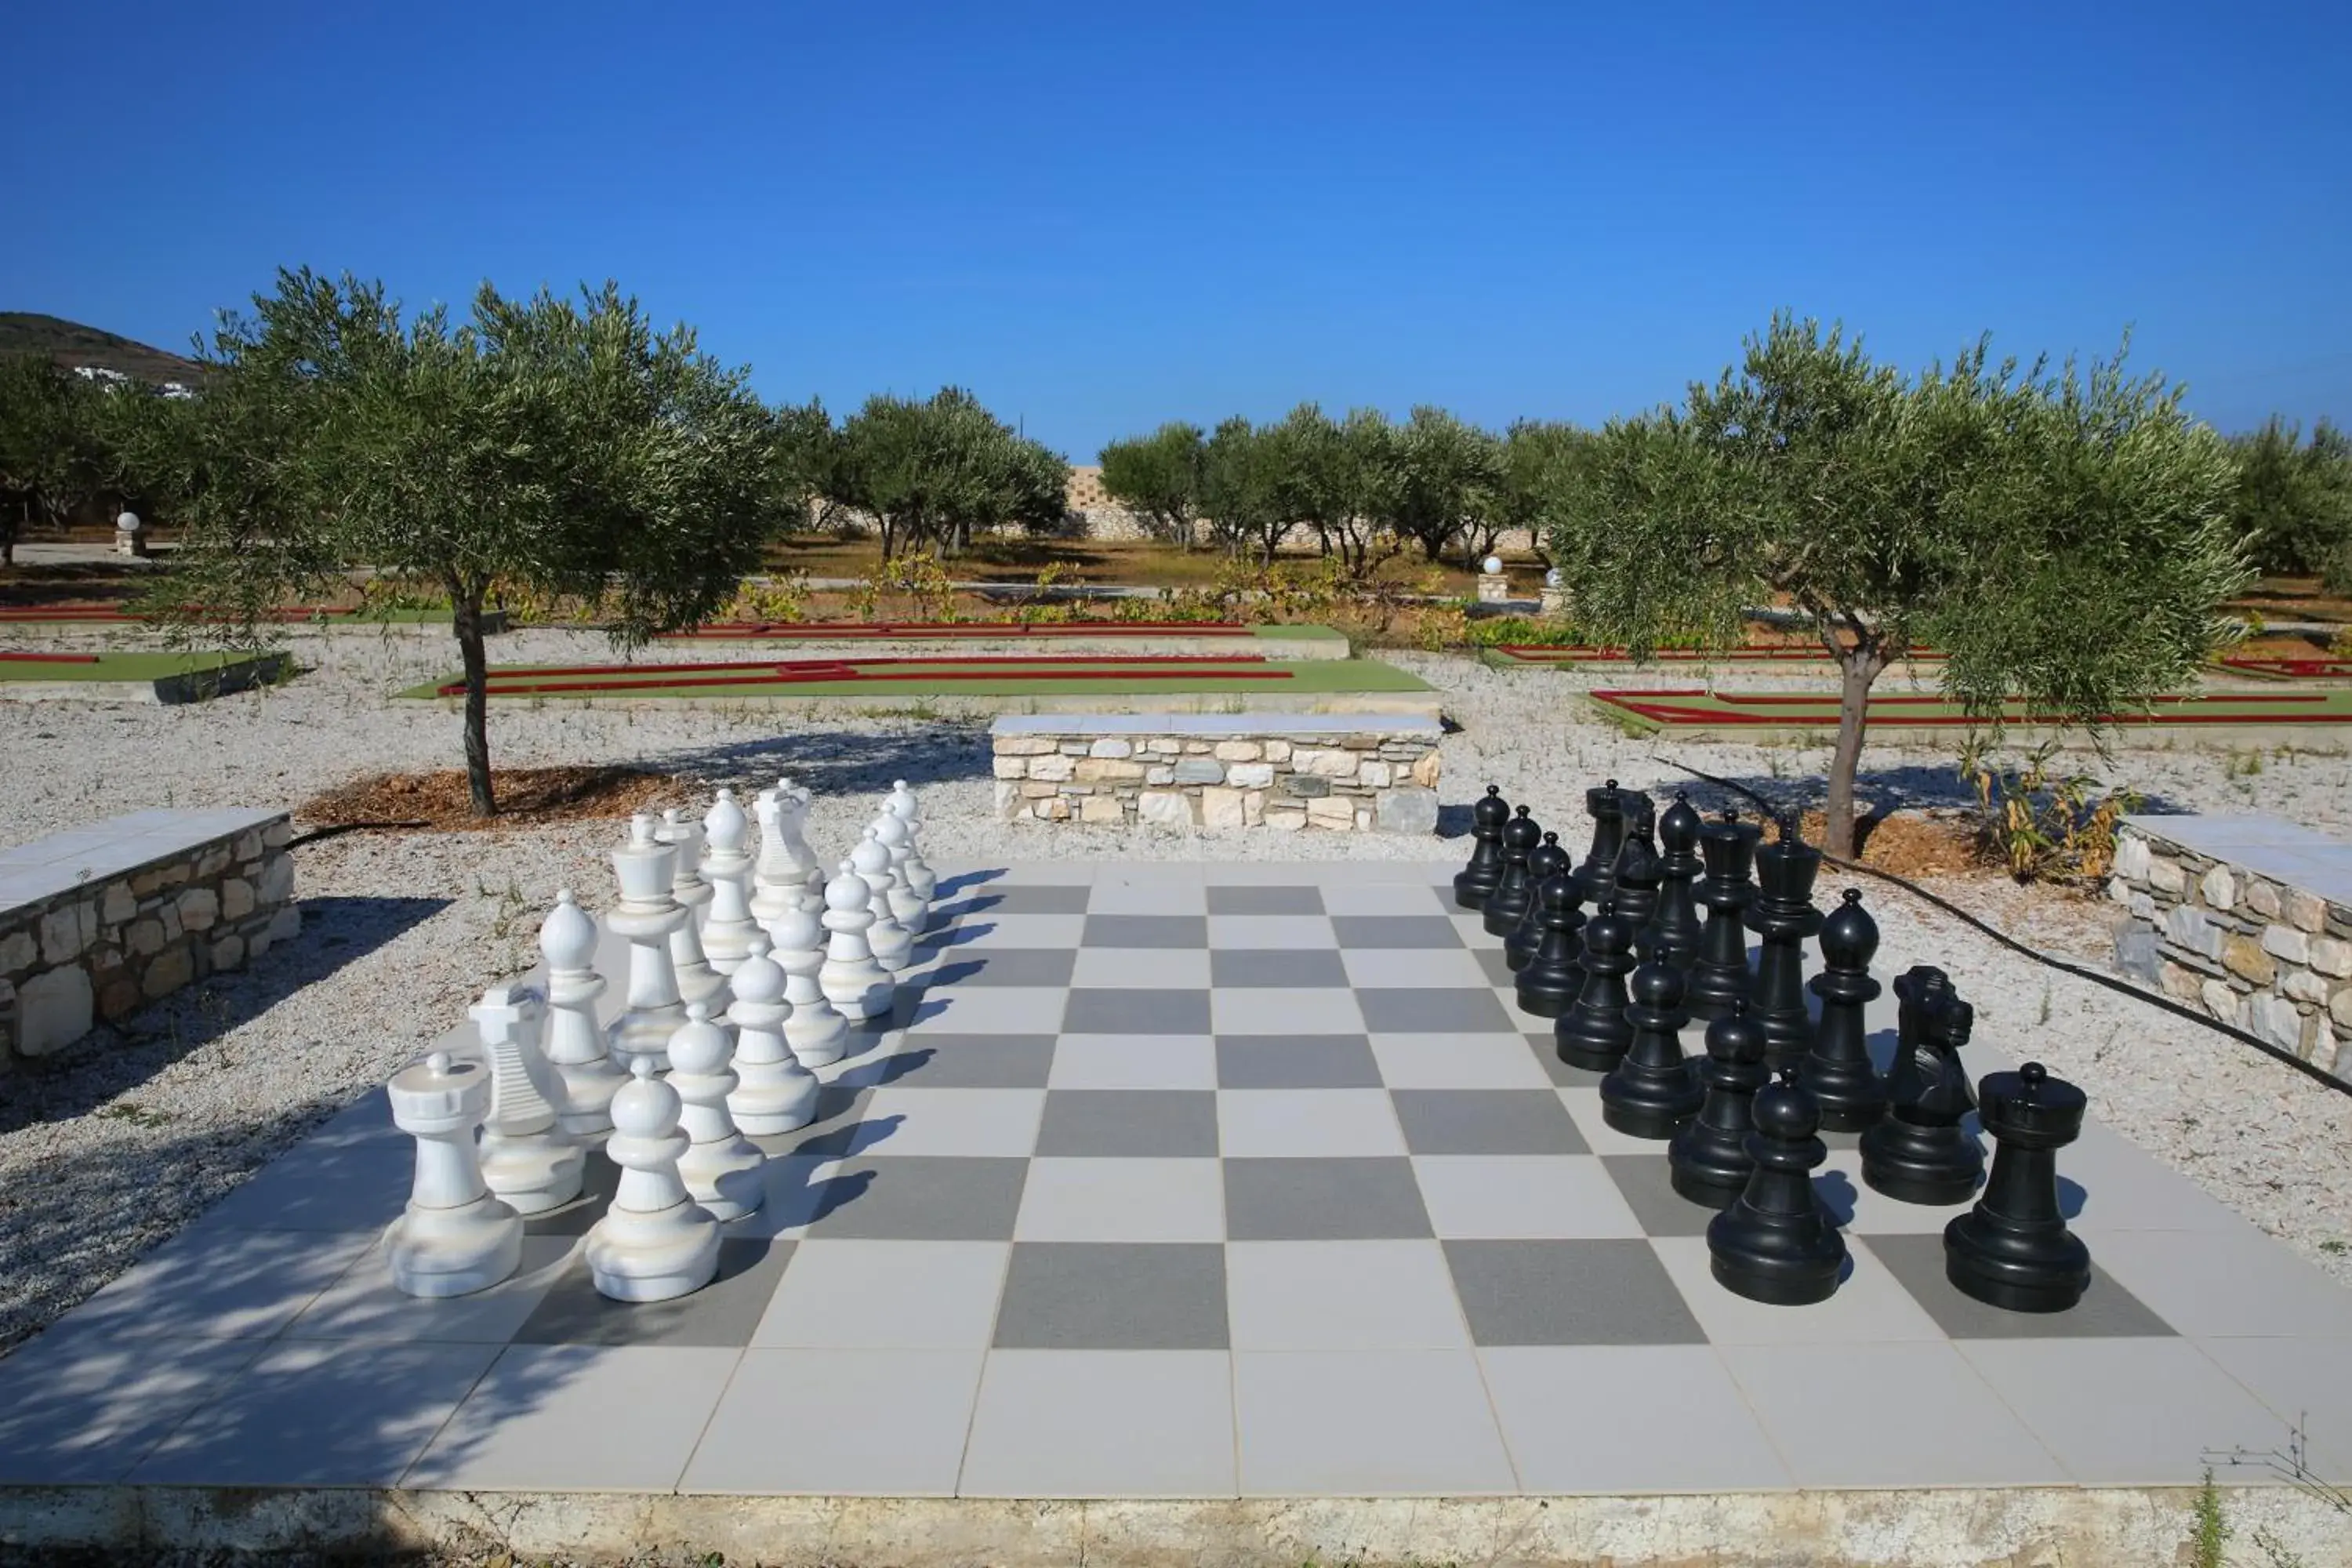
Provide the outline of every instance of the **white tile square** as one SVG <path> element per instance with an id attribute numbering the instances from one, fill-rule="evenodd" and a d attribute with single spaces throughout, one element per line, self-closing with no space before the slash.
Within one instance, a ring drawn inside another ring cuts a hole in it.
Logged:
<path id="1" fill-rule="evenodd" d="M 1801 1488 L 1837 1488 L 2061 1485 L 2070 1479 L 2065 1470 L 1949 1342 L 1857 1345 L 1770 1344 L 1716 1347 Z M 1906 1429 L 1928 1436 L 1918 1441 L 1889 1441 L 1886 1421 L 1890 1399 L 1899 1399 Z"/>
<path id="2" fill-rule="evenodd" d="M 1218 1093 L 1219 1149 L 1226 1157 L 1304 1157 L 1401 1155 L 1406 1152 L 1402 1132 L 1387 1091 L 1381 1089 L 1221 1089 Z"/>
<path id="3" fill-rule="evenodd" d="M 2296 1257 L 2284 1244 L 2250 1226 L 2209 1232 L 2125 1230 L 2086 1236 L 2095 1262 L 2177 1331 L 2196 1337 L 2289 1335 L 2352 1338 L 2352 1292 Z"/>
<path id="4" fill-rule="evenodd" d="M 1347 913 L 1371 916 L 1420 916 L 1447 912 L 1451 900 L 1442 904 L 1433 889 L 1419 880 L 1369 882 L 1349 879 L 1342 890 L 1327 895 L 1327 908 Z"/>
<path id="5" fill-rule="evenodd" d="M 961 1496 L 1024 1498 L 1231 1497 L 1236 1489 L 1231 1356 L 1220 1351 L 1000 1351 L 989 1355 L 958 1488 Z"/>
<path id="6" fill-rule="evenodd" d="M 910 1038 L 925 1028 L 950 1033 L 1052 1033 L 1060 1029 L 1068 987 L 959 987 L 923 994 Z"/>
<path id="7" fill-rule="evenodd" d="M 1034 1151 L 1046 1092 L 1044 1089 L 927 1089 L 887 1085 L 874 1090 L 860 1121 L 859 1152 L 878 1156 L 1026 1156 Z"/>
<path id="8" fill-rule="evenodd" d="M 2190 1342 L 2178 1338 L 1968 1341 L 1958 1347 L 1980 1375 L 2057 1457 L 2075 1480 L 2086 1486 L 2195 1486 L 2202 1479 L 2208 1453 L 2241 1446 L 2258 1450 L 2283 1444 L 2285 1435 L 2279 1419 Z M 2220 1477 L 2236 1483 L 2269 1478 L 2221 1471 Z"/>
<path id="9" fill-rule="evenodd" d="M 1212 913 L 1207 918 L 1208 939 L 1211 949 L 1292 951 L 1303 949 L 1332 949 L 1337 945 L 1334 929 L 1328 914 L 1273 915 L 1244 915 Z"/>
<path id="10" fill-rule="evenodd" d="M 511 1345 L 505 1350 L 402 1479 L 403 1487 L 465 1490 L 669 1492 L 674 1489 L 742 1353 L 733 1349 L 652 1346 Z M 625 1414 L 625 1441 L 615 1441 L 613 1422 Z"/>
<path id="11" fill-rule="evenodd" d="M 1651 1246 L 1714 1344 L 1830 1344 L 1942 1340 L 1942 1331 L 1863 1242 L 1848 1237 L 1850 1270 L 1829 1300 L 1801 1307 L 1772 1306 L 1736 1295 L 1715 1280 L 1705 1237 L 1652 1237 Z"/>
<path id="12" fill-rule="evenodd" d="M 1108 948 L 1081 946 L 1076 953 L 1071 984 L 1077 987 L 1205 989 L 1212 984 L 1210 958 L 1207 949 Z"/>
<path id="13" fill-rule="evenodd" d="M 1244 1496 L 1466 1496 L 1516 1492 L 1518 1488 L 1475 1355 L 1468 1351 L 1234 1352 L 1241 1491 Z"/>
<path id="14" fill-rule="evenodd" d="M 2091 1239 L 2105 1232 L 2124 1229 L 2214 1232 L 2251 1232 L 2256 1228 L 2188 1177 L 2107 1127 L 2092 1124 L 2059 1156 L 2062 1204 L 2069 1226 Z"/>
<path id="15" fill-rule="evenodd" d="M 526 1236 L 517 1273 L 488 1289 L 455 1299 L 418 1299 L 401 1292 L 393 1282 L 387 1249 L 382 1243 L 362 1255 L 337 1281 L 310 1302 L 280 1334 L 280 1340 L 363 1340 L 507 1343 L 556 1282 L 580 1242 L 578 1237 Z"/>
<path id="16" fill-rule="evenodd" d="M 1891 1235 L 1941 1235 L 1949 1221 L 1969 1211 L 1975 1198 L 1951 1205 L 1927 1205 L 1905 1202 L 1872 1189 L 1863 1179 L 1861 1153 L 1858 1149 L 1832 1149 L 1825 1163 L 1812 1173 L 1818 1184 L 1826 1177 L 1832 1190 L 1850 1194 L 1851 1216 L 1839 1216 L 1851 1236 Z"/>
<path id="17" fill-rule="evenodd" d="M 278 1332 L 375 1245 L 376 1234 L 226 1230 L 193 1227 L 161 1246 L 74 1310 L 70 1321 L 79 1328 L 123 1336 L 178 1335 L 225 1338 L 267 1338 Z"/>
<path id="18" fill-rule="evenodd" d="M 1385 1085 L 1391 1089 L 1549 1089 L 1552 1082 L 1521 1035 L 1403 1035 L 1377 1033 L 1367 1037 Z"/>
<path id="19" fill-rule="evenodd" d="M 1217 1034 L 1363 1034 L 1367 1027 L 1351 989 L 1341 987 L 1288 989 L 1279 988 L 1218 989 L 1211 994 L 1212 1032 Z"/>
<path id="20" fill-rule="evenodd" d="M 1665 1142 L 1633 1137 L 1608 1126 L 1603 1116 L 1598 1085 L 1560 1087 L 1556 1091 L 1594 1154 L 1660 1154 L 1666 1151 Z"/>
<path id="21" fill-rule="evenodd" d="M 984 1357 L 980 1350 L 828 1350 L 747 1349 L 678 1485 L 681 1492 L 778 1495 L 947 1496 L 954 1492 Z M 789 1412 L 802 1412 L 807 1420 L 795 1426 Z"/>
<path id="22" fill-rule="evenodd" d="M 2280 1337 L 2220 1337 L 2197 1341 L 2203 1352 L 2263 1403 L 2279 1420 L 2266 1438 L 2248 1446 L 2262 1454 L 2287 1447 L 2289 1427 L 2300 1427 L 2309 1447 L 2309 1464 L 2321 1474 L 2336 1482 L 2352 1481 L 2352 1339 L 2323 1341 Z M 2223 1478 L 2233 1480 L 2245 1477 L 2247 1467 L 2233 1467 Z"/>
<path id="23" fill-rule="evenodd" d="M 1239 1351 L 1467 1350 L 1469 1333 L 1443 1250 L 1434 1240 L 1362 1241 L 1240 1242 L 1228 1245 L 1226 1256 L 1229 1321 L 1233 1347 Z"/>
<path id="24" fill-rule="evenodd" d="M 1634 1238 L 1646 1234 L 1598 1157 L 1588 1155 L 1415 1155 L 1412 1164 L 1436 1236 L 1443 1239 Z"/>
<path id="25" fill-rule="evenodd" d="M 1706 1345 L 1639 1346 L 1490 1347 L 1478 1352 L 1502 1430 L 1523 1488 L 1533 1494 L 1711 1493 L 1787 1489 L 1793 1484 L 1788 1470 L 1717 1354 Z"/>
<path id="26" fill-rule="evenodd" d="M 1030 1163 L 1014 1230 L 1015 1240 L 1065 1242 L 1217 1242 L 1224 1240 L 1223 1192 L 1220 1163 L 1207 1158 L 1118 1157 L 1039 1157 Z"/>
<path id="27" fill-rule="evenodd" d="M 1415 988 L 1456 989 L 1491 988 L 1492 984 L 1475 952 L 1466 950 L 1379 949 L 1347 949 L 1340 955 L 1351 985 L 1368 988 Z"/>
<path id="28" fill-rule="evenodd" d="M 1206 1035 L 1128 1035 L 1064 1034 L 1057 1038 L 1047 1087 L 1059 1089 L 1215 1089 L 1218 1079 L 1213 1037 Z"/>
<path id="29" fill-rule="evenodd" d="M 1010 1250 L 1009 1243 L 816 1238 L 799 1243 L 750 1342 L 755 1348 L 984 1349 L 990 1341 Z"/>
<path id="30" fill-rule="evenodd" d="M 0 1483 L 55 1485 L 119 1481 L 193 1410 L 234 1390 L 238 1374 L 266 1348 L 262 1340 L 177 1338 L 166 1343 L 77 1329 L 69 1317 L 0 1360 Z"/>

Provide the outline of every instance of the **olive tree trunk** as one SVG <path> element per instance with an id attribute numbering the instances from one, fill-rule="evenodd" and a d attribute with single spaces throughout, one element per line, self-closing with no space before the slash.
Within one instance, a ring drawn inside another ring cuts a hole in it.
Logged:
<path id="1" fill-rule="evenodd" d="M 1832 644 L 1842 670 L 1838 731 L 1828 777 L 1823 849 L 1833 858 L 1851 858 L 1855 855 L 1854 784 L 1867 724 L 1867 699 L 1870 688 L 1886 662 L 1877 645 L 1868 641 L 1850 650 Z"/>
<path id="2" fill-rule="evenodd" d="M 495 815 L 496 807 L 487 737 L 487 661 L 482 622 L 485 588 L 479 582 L 461 582 L 452 584 L 453 621 L 461 653 L 465 683 L 464 744 L 471 805 L 476 816 L 486 818 Z"/>

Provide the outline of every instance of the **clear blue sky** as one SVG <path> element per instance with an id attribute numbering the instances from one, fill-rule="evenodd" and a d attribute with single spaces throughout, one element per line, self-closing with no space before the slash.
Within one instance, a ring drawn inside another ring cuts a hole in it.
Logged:
<path id="1" fill-rule="evenodd" d="M 2339 5 L 2189 3 L 1811 5 L 1321 3 L 559 5 L 79 4 L 15 8 L 0 164 L 9 199 L 0 308 L 47 310 L 173 349 L 288 262 L 381 278 L 410 304 L 612 277 L 781 400 L 819 395 L 838 414 L 873 392 L 960 384 L 1081 462 L 1108 438 L 1171 418 L 1435 402 L 1493 426 L 1521 415 L 1591 421 L 1670 397 L 1721 367 L 1776 305 L 1848 321 L 1885 357 L 1916 366 L 1990 329 L 2004 350 L 2105 353 L 2134 324 L 2134 363 L 2189 379 L 2193 407 L 2222 427 L 2352 412 L 2352 37 Z"/>

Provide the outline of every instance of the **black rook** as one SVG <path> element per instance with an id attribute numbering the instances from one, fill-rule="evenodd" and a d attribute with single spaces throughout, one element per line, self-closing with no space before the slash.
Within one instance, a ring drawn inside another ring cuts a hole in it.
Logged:
<path id="1" fill-rule="evenodd" d="M 2017 1071 L 1990 1074 L 1979 1087 L 1979 1120 L 1996 1142 L 1991 1170 L 1983 1195 L 1969 1212 L 1952 1220 L 1945 1229 L 1947 1276 L 1964 1293 L 2000 1308 L 2019 1312 L 2056 1312 L 2074 1307 L 2089 1286 L 2090 1260 L 2086 1246 L 2065 1226 L 2058 1204 L 2054 1152 L 2079 1137 L 2087 1100 L 2081 1089 L 2051 1076 L 2039 1062 L 2028 1062 Z"/>

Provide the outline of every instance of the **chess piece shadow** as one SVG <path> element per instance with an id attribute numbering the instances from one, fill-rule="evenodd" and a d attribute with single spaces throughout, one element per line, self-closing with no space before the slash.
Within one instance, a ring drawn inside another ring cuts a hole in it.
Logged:
<path id="1" fill-rule="evenodd" d="M 814 1224 L 863 1196 L 876 1179 L 877 1172 L 866 1170 L 852 1173 L 834 1174 L 813 1184 L 805 1194 L 805 1218 L 795 1220 L 796 1224 Z"/>
<path id="2" fill-rule="evenodd" d="M 1005 869 L 996 868 L 969 871 L 940 879 L 935 889 L 935 901 L 949 895 L 960 893 L 1002 879 L 1008 874 Z"/>
<path id="3" fill-rule="evenodd" d="M 925 978 L 925 984 L 934 987 L 949 986 L 971 980 L 983 972 L 989 960 L 975 957 L 942 963 Z"/>
<path id="4" fill-rule="evenodd" d="M 902 1112 L 885 1117 L 863 1120 L 808 1136 L 792 1146 L 791 1155 L 801 1158 L 844 1159 L 856 1156 L 886 1142 L 907 1120 Z"/>
<path id="5" fill-rule="evenodd" d="M 841 1074 L 835 1079 L 835 1087 L 859 1089 L 879 1087 L 914 1076 L 931 1064 L 938 1055 L 935 1047 L 922 1047 L 918 1048 L 878 1057 Z"/>
<path id="6" fill-rule="evenodd" d="M 2090 1196 L 2083 1186 L 2070 1178 L 2061 1175 L 2055 1180 L 2060 1216 L 2064 1220 L 2073 1221 L 2082 1217 Z"/>
<path id="7" fill-rule="evenodd" d="M 1859 1194 L 1852 1179 L 1843 1171 L 1830 1171 L 1812 1177 L 1812 1185 L 1817 1198 L 1829 1216 L 1832 1224 L 1841 1228 L 1850 1226 L 1853 1220 Z"/>

